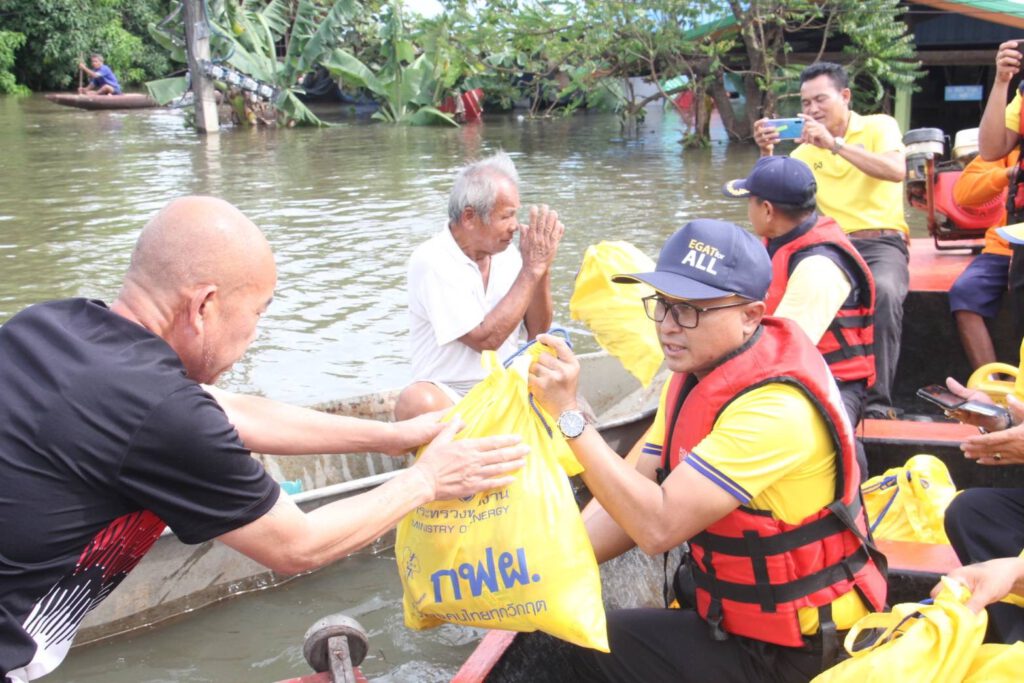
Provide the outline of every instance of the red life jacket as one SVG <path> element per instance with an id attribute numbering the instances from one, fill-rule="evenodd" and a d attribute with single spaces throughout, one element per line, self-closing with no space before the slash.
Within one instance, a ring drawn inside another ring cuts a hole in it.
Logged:
<path id="1" fill-rule="evenodd" d="M 794 525 L 775 518 L 768 512 L 739 507 L 690 540 L 690 561 L 696 590 L 696 609 L 720 639 L 729 633 L 790 647 L 804 646 L 797 609 L 817 606 L 823 631 L 831 625 L 830 603 L 854 589 L 872 610 L 883 610 L 887 592 L 885 560 L 868 537 L 866 517 L 860 503 L 860 473 L 856 462 L 853 431 L 836 388 L 821 357 L 794 322 L 779 318 L 764 318 L 761 328 L 747 344 L 698 382 L 679 373 L 672 378 L 666 400 L 667 430 L 663 464 L 666 470 L 676 466 L 710 432 L 718 416 L 738 395 L 772 382 L 796 386 L 810 399 L 826 422 L 837 454 L 834 502 Z"/>
<path id="2" fill-rule="evenodd" d="M 773 315 L 784 295 L 790 274 L 790 263 L 793 255 L 819 244 L 830 244 L 842 250 L 857 267 L 855 287 L 859 288 L 860 298 L 854 305 L 841 308 L 817 344 L 817 348 L 828 364 L 836 379 L 842 381 L 867 380 L 867 386 L 873 385 L 876 377 L 873 346 L 875 291 L 874 281 L 868 266 L 837 223 L 831 218 L 821 217 L 815 226 L 804 234 L 780 247 L 772 256 L 772 280 L 765 299 L 766 315 Z"/>

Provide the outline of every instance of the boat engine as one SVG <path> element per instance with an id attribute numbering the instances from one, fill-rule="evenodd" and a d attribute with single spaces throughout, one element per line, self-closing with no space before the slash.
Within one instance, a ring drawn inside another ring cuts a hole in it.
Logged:
<path id="1" fill-rule="evenodd" d="M 908 202 L 912 207 L 926 214 L 928 231 L 933 238 L 936 248 L 942 250 L 969 248 L 978 252 L 981 248 L 985 231 L 997 223 L 1006 201 L 1006 192 L 980 206 L 964 207 L 953 200 L 953 187 L 964 167 L 977 152 L 977 129 L 968 129 L 957 133 L 953 149 L 953 160 L 943 160 L 945 149 L 945 135 L 937 127 L 908 130 L 903 139 L 906 149 L 906 194 Z"/>

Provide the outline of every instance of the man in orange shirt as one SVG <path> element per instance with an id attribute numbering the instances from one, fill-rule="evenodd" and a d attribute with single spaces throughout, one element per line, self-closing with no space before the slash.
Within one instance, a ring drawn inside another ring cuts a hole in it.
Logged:
<path id="1" fill-rule="evenodd" d="M 992 339 L 985 322 L 985 318 L 993 318 L 998 312 L 1003 293 L 1007 291 L 1011 253 L 1010 245 L 996 233 L 996 229 L 1006 223 L 1005 209 L 994 225 L 986 231 L 983 251 L 968 266 L 951 287 L 949 294 L 950 306 L 956 321 L 961 342 L 972 369 L 997 360 Z M 1017 166 L 1018 150 L 1012 150 L 1010 154 L 996 161 L 986 161 L 980 155 L 970 162 L 954 185 L 953 198 L 956 203 L 966 207 L 984 204 L 1006 190 Z"/>

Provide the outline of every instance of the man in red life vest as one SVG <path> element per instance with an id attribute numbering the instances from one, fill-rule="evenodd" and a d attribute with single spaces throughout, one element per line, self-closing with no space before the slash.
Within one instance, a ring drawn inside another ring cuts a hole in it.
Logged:
<path id="1" fill-rule="evenodd" d="M 536 399 L 552 415 L 585 469 L 583 478 L 596 499 L 583 514 L 599 562 L 637 546 L 652 556 L 689 542 L 689 555 L 681 571 L 692 575 L 694 596 L 677 595 L 684 608 L 615 610 L 608 613 L 610 655 L 576 647 L 569 656 L 582 681 L 807 681 L 835 661 L 842 631 L 885 602 L 884 562 L 870 546 L 859 499 L 853 432 L 832 376 L 815 346 L 790 319 L 763 317 L 772 267 L 763 245 L 751 234 L 728 222 L 702 219 L 688 223 L 665 242 L 654 272 L 615 276 L 618 281 L 646 283 L 655 291 L 642 301 L 657 330 L 672 375 L 664 389 L 655 422 L 627 460 L 621 459 L 583 418 L 575 401 L 579 364 L 564 342 L 544 334 L 538 339 L 554 348 L 557 355 L 544 354 L 531 368 L 530 385 Z"/>
<path id="2" fill-rule="evenodd" d="M 816 213 L 817 184 L 809 166 L 794 157 L 771 157 L 759 158 L 747 178 L 729 181 L 723 188 L 724 196 L 748 199 L 748 216 L 756 234 L 764 239 L 772 265 L 772 280 L 765 299 L 766 314 L 792 319 L 819 348 L 836 380 L 851 423 L 856 425 L 861 417 L 867 389 L 875 380 L 874 349 L 874 281 L 869 268 L 850 240 L 834 220 Z"/>

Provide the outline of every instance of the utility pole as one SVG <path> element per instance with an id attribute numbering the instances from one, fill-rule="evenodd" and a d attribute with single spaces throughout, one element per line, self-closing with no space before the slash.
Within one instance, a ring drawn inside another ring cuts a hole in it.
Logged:
<path id="1" fill-rule="evenodd" d="M 196 129 L 201 133 L 216 133 L 220 131 L 213 84 L 204 74 L 202 63 L 210 61 L 209 29 L 204 8 L 206 0 L 183 0 L 185 15 L 185 28 L 188 63 L 191 76 L 191 87 L 193 92 Z"/>

